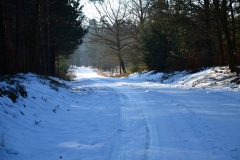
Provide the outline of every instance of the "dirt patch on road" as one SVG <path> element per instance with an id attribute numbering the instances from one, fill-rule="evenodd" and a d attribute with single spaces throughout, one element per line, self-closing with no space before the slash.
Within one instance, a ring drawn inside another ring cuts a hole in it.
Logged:
<path id="1" fill-rule="evenodd" d="M 98 70 L 97 73 L 98 75 L 106 77 L 111 77 L 109 75 L 100 70 Z"/>

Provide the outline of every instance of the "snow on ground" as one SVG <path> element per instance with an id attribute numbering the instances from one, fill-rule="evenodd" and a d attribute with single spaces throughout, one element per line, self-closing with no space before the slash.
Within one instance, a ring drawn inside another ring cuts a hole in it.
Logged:
<path id="1" fill-rule="evenodd" d="M 111 160 L 122 159 L 133 160 L 137 159 L 152 160 L 164 159 L 169 160 L 182 159 L 191 160 L 214 159 L 231 160 L 240 159 L 240 101 L 239 80 L 233 73 L 222 74 L 228 70 L 221 68 L 213 68 L 192 74 L 181 72 L 170 75 L 159 73 L 148 72 L 140 74 L 133 74 L 126 78 L 108 78 L 99 76 L 94 69 L 87 67 L 75 67 L 70 69 L 76 76 L 74 81 L 68 82 L 52 77 L 48 78 L 40 77 L 33 74 L 20 75 L 16 78 L 21 85 L 25 86 L 28 95 L 26 99 L 20 96 L 15 103 L 5 96 L 0 96 L 0 160 L 52 160 L 56 159 L 83 160 L 93 159 L 100 160 Z M 15 81 L 0 81 L 0 88 L 13 87 L 18 86 Z"/>
<path id="2" fill-rule="evenodd" d="M 168 84 L 168 86 L 181 87 L 205 88 L 228 89 L 240 88 L 240 81 L 239 77 L 236 76 L 236 73 L 230 73 L 230 71 L 226 68 L 228 67 L 217 67 L 208 69 L 195 73 L 191 74 L 186 71 L 170 73 L 168 74 L 161 73 L 156 73 L 153 71 L 133 74 L 127 77 L 128 79 L 146 81 L 160 83 L 164 84 Z"/>
<path id="3" fill-rule="evenodd" d="M 48 86 L 49 81 L 44 79 L 39 78 L 35 75 L 31 74 L 24 75 L 27 79 L 20 82 L 26 87 L 28 94 L 28 98 L 20 98 L 16 103 L 12 103 L 7 97 L 0 97 L 0 131 L 3 136 L 4 144 L 0 146 L 0 160 L 25 160 L 29 159 L 36 160 L 52 160 L 61 158 L 70 160 L 75 159 L 104 159 L 110 149 L 110 143 L 116 127 L 115 125 L 118 121 L 119 103 L 115 93 L 110 88 L 95 84 L 90 81 L 86 81 L 69 83 L 64 82 L 72 87 L 70 92 L 67 88 L 58 87 L 57 91 Z M 90 69 L 86 68 L 88 73 Z"/>

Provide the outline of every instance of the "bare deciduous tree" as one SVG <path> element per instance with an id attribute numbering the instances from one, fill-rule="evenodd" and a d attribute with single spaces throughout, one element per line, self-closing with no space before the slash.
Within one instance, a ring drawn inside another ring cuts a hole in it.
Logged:
<path id="1" fill-rule="evenodd" d="M 101 43 L 107 46 L 113 50 L 113 52 L 118 59 L 120 67 L 120 75 L 121 73 L 121 68 L 123 72 L 126 72 L 125 66 L 123 58 L 124 52 L 125 49 L 132 45 L 135 41 L 134 37 L 135 35 L 134 25 L 130 19 L 131 15 L 132 14 L 129 14 L 128 10 L 125 6 L 125 2 L 122 0 L 107 0 L 105 1 L 100 3 L 94 2 L 95 7 L 99 14 L 101 18 L 99 23 L 95 25 L 94 26 L 94 31 L 90 33 L 92 34 L 94 38 L 93 40 L 99 43 Z"/>

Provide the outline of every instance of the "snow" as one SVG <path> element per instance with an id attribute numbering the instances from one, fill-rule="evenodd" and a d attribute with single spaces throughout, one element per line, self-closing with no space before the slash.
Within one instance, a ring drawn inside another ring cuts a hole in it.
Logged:
<path id="1" fill-rule="evenodd" d="M 163 84 L 165 84 L 165 86 L 182 87 L 187 88 L 185 87 L 201 88 L 220 89 L 231 90 L 235 88 L 240 88 L 240 81 L 239 77 L 236 76 L 236 73 L 230 73 L 230 70 L 227 69 L 227 67 L 213 67 L 215 68 L 211 68 L 195 73 L 191 74 L 186 71 L 170 73 L 169 74 L 159 73 L 154 73 L 154 71 L 138 73 L 133 74 L 127 77 L 128 79 L 145 81 L 152 82 L 157 82 Z M 235 80 L 238 83 L 233 83 L 231 82 Z"/>
<path id="2" fill-rule="evenodd" d="M 56 159 L 79 160 L 105 160 L 128 159 L 171 160 L 180 159 L 193 160 L 212 159 L 223 160 L 240 159 L 240 94 L 238 80 L 234 74 L 230 73 L 224 68 L 211 68 L 192 74 L 185 71 L 167 75 L 162 73 L 146 72 L 140 74 L 136 73 L 125 78 L 108 78 L 99 76 L 96 70 L 89 67 L 74 67 L 69 70 L 76 75 L 75 80 L 71 82 L 64 81 L 53 77 L 45 78 L 30 73 L 16 78 L 26 89 L 28 94 L 27 99 L 20 96 L 14 104 L 7 96 L 0 96 L 0 160 L 52 160 Z M 13 87 L 16 83 L 10 84 L 6 81 L 0 81 L 0 88 Z"/>

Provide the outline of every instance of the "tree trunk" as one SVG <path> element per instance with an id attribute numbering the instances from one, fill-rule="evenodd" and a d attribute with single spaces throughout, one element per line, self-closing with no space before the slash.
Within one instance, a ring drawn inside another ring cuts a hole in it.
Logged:
<path id="1" fill-rule="evenodd" d="M 40 0 L 40 17 L 39 15 L 40 20 L 39 18 L 40 24 L 39 26 L 40 30 L 40 48 L 41 52 L 40 50 L 41 62 L 41 74 L 45 75 L 46 73 L 46 65 L 45 52 L 44 37 L 44 15 L 43 11 L 44 13 L 43 6 L 44 8 L 43 1 L 44 0 Z"/>
<path id="2" fill-rule="evenodd" d="M 37 53 L 37 36 L 36 32 L 37 24 L 39 9 L 39 0 L 37 0 L 36 4 L 35 15 L 33 27 L 33 35 L 32 33 L 33 37 L 32 36 L 33 44 L 33 50 L 31 55 L 32 59 L 31 69 L 30 70 L 35 73 L 38 73 L 38 69 L 37 64 L 38 64 Z"/>
<path id="3" fill-rule="evenodd" d="M 51 75 L 52 71 L 51 64 L 51 54 L 50 49 L 51 45 L 50 36 L 50 32 L 49 17 L 49 0 L 46 0 L 46 7 L 47 13 L 46 11 L 47 26 L 47 49 L 46 53 L 47 51 L 47 57 L 46 55 L 47 61 L 46 59 L 47 65 L 47 75 Z"/>
<path id="4" fill-rule="evenodd" d="M 232 43 L 233 51 L 236 51 L 236 35 L 235 30 L 236 30 L 235 26 L 235 22 L 234 11 L 232 5 L 233 1 L 231 0 L 230 0 L 230 4 L 229 7 L 230 5 L 231 16 L 232 30 Z"/>
<path id="5" fill-rule="evenodd" d="M 213 62 L 212 61 L 212 55 L 213 57 L 212 48 L 212 44 L 210 34 L 211 30 L 210 32 L 210 13 L 209 9 L 210 3 L 209 5 L 209 0 L 204 0 L 205 20 L 205 36 L 206 40 L 204 41 L 206 41 L 207 57 L 207 67 L 211 66 Z"/>
<path id="6" fill-rule="evenodd" d="M 237 63 L 237 59 L 235 54 L 233 53 L 236 53 L 236 30 L 235 21 L 235 17 L 233 8 L 232 4 L 233 6 L 233 0 L 230 0 L 230 5 L 229 5 L 230 7 L 231 15 L 232 31 L 232 46 L 233 52 L 232 50 L 233 54 L 233 57 L 232 55 L 233 60 L 232 61 L 234 62 L 234 66 L 237 74 L 238 74 L 238 69 L 236 65 Z"/>
<path id="7" fill-rule="evenodd" d="M 1 34 L 0 39 L 0 75 L 3 75 L 8 73 L 8 66 L 7 62 L 8 62 L 7 58 L 6 45 L 6 38 L 4 25 L 3 12 L 4 5 L 2 0 L 0 3 L 0 36 Z"/>
<path id="8" fill-rule="evenodd" d="M 55 65 L 56 57 L 55 59 L 56 51 L 56 47 L 55 42 L 52 41 L 53 46 L 52 44 L 51 47 L 51 62 L 50 60 L 51 64 L 51 74 L 52 76 L 56 76 L 56 71 L 55 67 L 56 69 Z"/>
<path id="9" fill-rule="evenodd" d="M 222 34 L 221 33 L 218 19 L 216 17 L 216 21 L 217 33 L 218 43 L 220 55 L 220 59 L 219 62 L 220 66 L 224 66 L 225 64 L 224 52 L 222 40 Z"/>
<path id="10" fill-rule="evenodd" d="M 57 76 L 60 76 L 60 58 L 58 53 L 57 55 L 57 62 L 58 66 L 57 71 Z"/>
<path id="11" fill-rule="evenodd" d="M 214 0 L 214 3 L 216 11 L 218 15 L 223 28 L 223 33 L 224 31 L 225 38 L 227 42 L 227 50 L 228 56 L 229 68 L 231 71 L 232 72 L 236 72 L 237 76 L 238 74 L 238 70 L 235 63 L 233 52 L 232 39 L 231 41 L 230 32 L 228 26 L 227 9 L 227 4 L 226 0 L 222 0 L 222 3 L 221 12 L 219 6 L 219 2 L 218 0 Z"/>
<path id="12" fill-rule="evenodd" d="M 228 27 L 227 16 L 227 4 L 226 0 L 223 0 L 222 3 L 223 16 L 222 20 L 223 30 L 225 34 L 225 37 L 227 41 L 228 52 L 229 58 L 229 67 L 231 71 L 232 72 L 236 72 L 238 76 L 238 70 L 235 63 L 233 52 L 233 47 L 231 39 L 230 34 Z"/>
<path id="13" fill-rule="evenodd" d="M 120 67 L 119 71 L 120 69 L 120 76 L 122 74 L 121 70 L 124 72 L 122 73 L 126 73 L 126 69 L 122 58 L 119 52 L 118 56 Z"/>
<path id="14" fill-rule="evenodd" d="M 23 56 L 24 58 L 23 54 L 22 45 L 23 40 L 22 35 L 22 0 L 17 0 L 16 5 L 16 58 L 18 59 L 15 59 L 15 63 L 17 68 L 15 68 L 17 72 L 22 72 L 23 70 Z"/>

